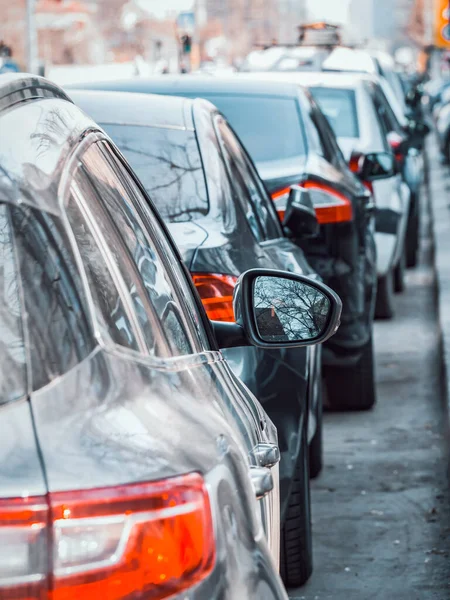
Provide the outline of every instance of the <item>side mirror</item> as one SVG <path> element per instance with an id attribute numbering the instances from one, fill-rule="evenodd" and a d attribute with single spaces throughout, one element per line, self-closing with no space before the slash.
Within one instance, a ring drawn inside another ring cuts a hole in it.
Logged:
<path id="1" fill-rule="evenodd" d="M 341 299 L 326 285 L 301 275 L 281 271 L 262 269 L 251 269 L 239 277 L 235 290 L 233 303 L 237 324 L 243 328 L 246 337 L 252 345 L 263 348 L 300 347 L 324 342 L 336 332 L 339 326 L 342 307 Z"/>
<path id="2" fill-rule="evenodd" d="M 350 160 L 350 169 L 362 180 L 368 182 L 391 177 L 395 175 L 396 171 L 395 159 L 394 155 L 388 152 L 377 152 L 379 153 L 359 154 L 353 154 Z"/>
<path id="3" fill-rule="evenodd" d="M 290 189 L 289 196 L 283 221 L 283 227 L 286 228 L 297 237 L 307 238 L 316 237 L 319 232 L 319 224 L 309 191 L 297 185 L 293 185 Z"/>

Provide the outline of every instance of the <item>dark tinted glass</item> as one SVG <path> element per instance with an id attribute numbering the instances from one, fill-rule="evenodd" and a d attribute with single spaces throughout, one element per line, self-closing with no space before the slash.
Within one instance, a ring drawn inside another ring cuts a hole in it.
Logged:
<path id="1" fill-rule="evenodd" d="M 102 124 L 104 128 L 125 156 L 152 199 L 163 218 L 172 222 L 192 220 L 208 213 L 209 207 L 201 159 L 199 152 L 195 132 L 189 131 L 127 125 Z"/>
<path id="2" fill-rule="evenodd" d="M 359 137 L 359 128 L 358 124 L 355 93 L 351 90 L 326 88 L 311 88 L 313 95 L 329 122 L 337 137 L 350 137 L 355 138 Z"/>
<path id="3" fill-rule="evenodd" d="M 86 300 L 79 272 L 65 230 L 58 217 L 32 209 L 11 207 L 11 215 L 21 274 L 29 340 L 33 389 L 36 390 L 73 367 L 89 354 L 95 344 L 90 327 Z"/>
<path id="4" fill-rule="evenodd" d="M 22 310 L 19 290 L 20 286 L 14 254 L 9 211 L 5 204 L 0 204 L 0 350 L 1 360 L 0 383 L 0 405 L 17 399 L 25 395 L 27 391 L 26 372 L 26 356 L 21 314 Z"/>
<path id="5" fill-rule="evenodd" d="M 214 103 L 225 116 L 242 141 L 244 145 L 255 162 L 280 160 L 302 156 L 306 154 L 300 117 L 296 101 L 290 98 L 279 98 L 273 97 L 208 95 L 207 99 Z"/>

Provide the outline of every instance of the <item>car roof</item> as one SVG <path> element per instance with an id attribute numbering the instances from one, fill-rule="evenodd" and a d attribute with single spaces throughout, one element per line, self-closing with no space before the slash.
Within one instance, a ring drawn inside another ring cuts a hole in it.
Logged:
<path id="1" fill-rule="evenodd" d="M 295 71 L 293 72 L 276 72 L 254 73 L 243 74 L 239 76 L 255 79 L 258 77 L 274 81 L 284 80 L 288 79 L 293 84 L 308 87 L 326 86 L 344 88 L 355 88 L 364 81 L 376 82 L 378 79 L 377 77 L 369 74 L 356 72 L 333 72 L 319 71 L 315 72 L 303 71 Z"/>
<path id="2" fill-rule="evenodd" d="M 69 93 L 72 100 L 93 119 L 99 123 L 112 123 L 176 129 L 186 129 L 193 130 L 192 109 L 193 100 L 177 97 L 151 94 L 110 91 L 88 90 L 70 90 Z"/>
<path id="3" fill-rule="evenodd" d="M 185 93 L 190 95 L 207 91 L 210 93 L 236 95 L 263 95 L 285 97 L 298 97 L 298 86 L 287 81 L 282 83 L 261 80 L 253 81 L 244 76 L 238 75 L 227 77 L 216 77 L 200 75 L 196 76 L 176 75 L 163 75 L 158 77 L 146 78 L 138 78 L 96 83 L 76 84 L 65 89 L 92 89 L 116 91 L 127 91 L 147 93 L 155 92 L 181 95 Z"/>
<path id="4" fill-rule="evenodd" d="M 85 132 L 97 128 L 96 124 L 72 103 L 64 91 L 56 85 L 43 78 L 25 74 L 0 75 L 0 200 L 16 204 L 26 204 L 38 209 L 60 215 L 61 209 L 59 204 L 58 191 L 65 166 L 73 150 L 79 143 Z"/>

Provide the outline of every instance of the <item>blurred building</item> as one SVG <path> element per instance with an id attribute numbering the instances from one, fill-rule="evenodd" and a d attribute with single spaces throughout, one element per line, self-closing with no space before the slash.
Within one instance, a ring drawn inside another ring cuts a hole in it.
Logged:
<path id="1" fill-rule="evenodd" d="M 246 55 L 254 45 L 270 43 L 274 40 L 281 42 L 295 42 L 297 35 L 297 26 L 305 19 L 306 5 L 306 0 L 204 0 L 205 13 L 207 22 L 214 22 L 219 23 L 224 37 L 229 41 L 229 50 L 233 58 Z"/>
<path id="2" fill-rule="evenodd" d="M 425 30 L 430 24 L 424 24 L 424 20 L 431 19 L 433 14 L 433 4 L 425 0 L 351 0 L 348 16 L 347 39 L 354 43 L 368 43 L 373 46 L 383 47 L 389 51 L 413 42 L 419 43 L 425 34 Z"/>

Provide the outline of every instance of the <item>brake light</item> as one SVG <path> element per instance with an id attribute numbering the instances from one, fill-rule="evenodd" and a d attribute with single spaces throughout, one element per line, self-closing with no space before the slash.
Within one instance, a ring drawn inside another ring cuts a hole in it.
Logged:
<path id="1" fill-rule="evenodd" d="M 192 277 L 208 316 L 211 320 L 220 321 L 234 322 L 233 297 L 233 292 L 237 281 L 237 277 L 229 275 L 217 274 L 193 274 Z"/>
<path id="2" fill-rule="evenodd" d="M 352 221 L 353 216 L 353 212 L 351 200 L 333 188 L 325 184 L 313 181 L 307 181 L 300 184 L 304 187 L 316 191 L 312 196 L 313 203 L 318 221 L 321 224 L 339 223 Z"/>
<path id="3" fill-rule="evenodd" d="M 403 148 L 405 140 L 401 135 L 394 131 L 392 131 L 387 135 L 387 139 L 397 161 L 401 164 L 404 159 L 404 155 Z"/>
<path id="4" fill-rule="evenodd" d="M 209 574 L 213 567 L 215 558 L 215 542 L 209 498 L 204 481 L 200 475 L 195 473 L 161 481 L 78 491 L 49 494 L 50 511 L 47 510 L 46 499 L 35 498 L 32 504 L 23 508 L 23 498 L 0 504 L 0 554 L 2 561 L 0 568 L 0 600 L 123 600 L 161 600 L 182 592 L 195 585 Z"/>
<path id="5" fill-rule="evenodd" d="M 48 591 L 47 582 L 49 553 L 48 538 L 48 521 L 49 515 L 47 497 L 30 497 L 28 498 L 4 499 L 0 500 L 0 600 L 43 600 L 48 598 Z"/>

